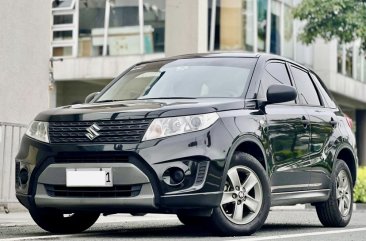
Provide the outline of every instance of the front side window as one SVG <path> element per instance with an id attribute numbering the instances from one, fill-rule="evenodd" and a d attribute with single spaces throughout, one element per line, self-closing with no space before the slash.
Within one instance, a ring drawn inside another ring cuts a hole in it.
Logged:
<path id="1" fill-rule="evenodd" d="M 291 71 L 293 75 L 295 84 L 297 89 L 299 98 L 302 103 L 307 105 L 320 106 L 321 104 L 316 90 L 314 85 L 307 72 L 304 71 L 294 66 L 291 66 Z"/>
<path id="2" fill-rule="evenodd" d="M 195 58 L 193 59 L 184 59 L 154 62 L 145 64 L 137 65 L 111 85 L 99 98 L 97 102 L 144 99 L 175 98 L 186 98 L 239 97 L 243 95 L 245 87 L 250 80 L 257 58 Z"/>
<path id="3" fill-rule="evenodd" d="M 266 65 L 266 66 L 261 79 L 260 90 L 259 88 L 258 99 L 262 99 L 266 98 L 266 93 L 269 86 L 274 85 L 281 85 L 279 84 L 287 85 L 291 86 L 291 82 L 288 73 L 287 69 L 284 63 L 280 62 L 271 62 Z"/>

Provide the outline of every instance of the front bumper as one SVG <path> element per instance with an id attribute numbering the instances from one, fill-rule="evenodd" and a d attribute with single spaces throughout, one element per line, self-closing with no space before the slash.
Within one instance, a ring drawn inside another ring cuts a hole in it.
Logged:
<path id="1" fill-rule="evenodd" d="M 16 184 L 17 198 L 28 209 L 33 207 L 42 208 L 53 208 L 72 211 L 85 210 L 91 210 L 103 212 L 175 212 L 182 209 L 209 208 L 218 206 L 221 200 L 223 183 L 222 179 L 226 156 L 232 140 L 231 136 L 222 126 L 222 122 L 217 122 L 208 130 L 166 138 L 161 140 L 149 141 L 137 144 L 49 144 L 41 143 L 26 136 L 22 140 L 21 148 L 16 158 L 17 165 L 17 176 L 22 168 L 29 171 L 29 179 L 27 183 L 21 184 L 18 177 Z M 98 190 L 94 190 L 94 196 L 81 194 L 74 196 L 62 191 L 56 196 L 53 188 L 66 187 L 66 177 L 65 173 L 67 168 L 113 168 L 113 183 L 117 186 L 122 186 L 138 192 L 133 195 L 121 196 L 108 196 L 98 195 Z M 163 174 L 166 169 L 172 167 L 181 167 L 187 173 L 184 183 L 177 186 L 168 186 L 163 179 Z M 85 161 L 77 161 L 61 159 L 66 156 L 85 158 Z M 89 156 L 100 156 L 100 160 L 87 158 Z"/>

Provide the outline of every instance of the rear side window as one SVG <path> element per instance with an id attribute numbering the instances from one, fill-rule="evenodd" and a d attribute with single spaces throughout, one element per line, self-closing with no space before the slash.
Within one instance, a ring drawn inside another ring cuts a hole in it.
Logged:
<path id="1" fill-rule="evenodd" d="M 305 104 L 315 106 L 319 106 L 321 105 L 318 94 L 312 81 L 308 73 L 296 67 L 292 66 L 291 67 L 291 71 L 293 75 L 295 84 L 297 89 L 300 101 Z"/>
<path id="2" fill-rule="evenodd" d="M 324 100 L 330 108 L 335 108 L 337 107 L 334 101 L 329 92 L 326 88 L 324 84 L 317 76 L 312 73 L 310 73 L 310 75 L 316 85 L 322 96 Z"/>
<path id="3" fill-rule="evenodd" d="M 269 86 L 279 84 L 287 85 L 291 86 L 291 83 L 287 69 L 285 64 L 280 62 L 271 62 L 266 65 L 266 66 L 261 79 L 261 82 L 258 94 L 258 98 L 266 98 L 266 92 Z"/>

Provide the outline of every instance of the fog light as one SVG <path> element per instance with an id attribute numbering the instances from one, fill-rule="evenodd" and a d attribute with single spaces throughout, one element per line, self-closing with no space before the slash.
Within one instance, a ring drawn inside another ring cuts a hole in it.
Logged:
<path id="1" fill-rule="evenodd" d="M 26 184 L 28 181 L 29 176 L 28 171 L 28 170 L 23 168 L 23 169 L 20 170 L 19 175 L 19 179 L 21 184 Z"/>
<path id="2" fill-rule="evenodd" d="M 163 179 L 165 183 L 171 186 L 175 186 L 180 184 L 184 181 L 185 175 L 184 171 L 180 168 L 176 167 L 170 167 L 172 168 L 168 168 L 163 174 Z"/>

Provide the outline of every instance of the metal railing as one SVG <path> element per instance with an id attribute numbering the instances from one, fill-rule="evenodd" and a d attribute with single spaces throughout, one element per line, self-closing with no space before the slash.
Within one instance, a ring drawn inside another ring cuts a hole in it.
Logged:
<path id="1" fill-rule="evenodd" d="M 27 126 L 22 124 L 9 123 L 5 122 L 0 122 L 0 207 L 4 207 L 5 212 L 8 213 L 9 212 L 8 205 L 12 203 L 17 203 L 17 200 L 15 196 L 15 157 L 18 151 L 20 142 L 25 131 Z"/>

